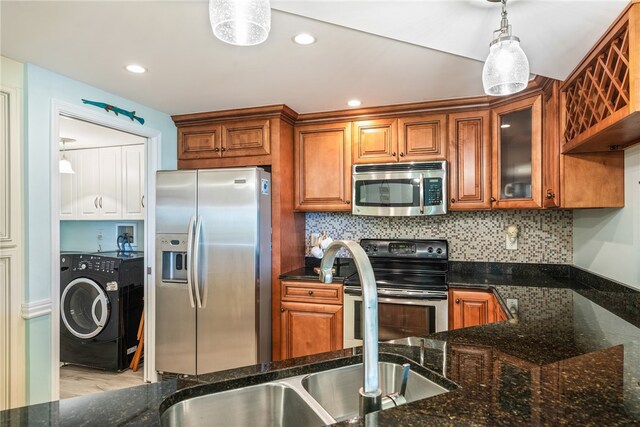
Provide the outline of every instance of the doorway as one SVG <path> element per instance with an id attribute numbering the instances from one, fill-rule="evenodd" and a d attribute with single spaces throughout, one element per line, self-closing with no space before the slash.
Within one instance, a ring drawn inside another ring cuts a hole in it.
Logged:
<path id="1" fill-rule="evenodd" d="M 52 143 L 58 149 L 52 150 L 51 186 L 52 202 L 52 345 L 52 400 L 157 381 L 153 351 L 154 331 L 153 255 L 154 216 L 149 214 L 155 210 L 155 173 L 160 167 L 160 132 L 82 107 L 54 101 L 52 116 Z M 140 362 L 136 373 L 128 368 L 134 355 Z M 144 358 L 137 358 L 138 348 L 144 346 Z M 130 271 L 125 277 L 119 272 Z"/>

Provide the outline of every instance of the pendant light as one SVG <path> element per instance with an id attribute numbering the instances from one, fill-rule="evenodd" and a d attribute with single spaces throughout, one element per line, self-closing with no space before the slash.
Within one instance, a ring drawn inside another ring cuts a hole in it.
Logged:
<path id="1" fill-rule="evenodd" d="M 209 12 L 212 29 L 215 36 L 219 39 L 227 43 L 235 45 L 246 46 L 256 45 L 261 43 L 267 39 L 270 30 L 271 20 L 271 12 L 269 0 L 209 0 Z"/>
<path id="2" fill-rule="evenodd" d="M 490 53 L 484 65 L 482 77 L 484 89 L 486 94 L 495 96 L 508 95 L 524 90 L 527 86 L 529 78 L 529 65 L 528 60 L 524 52 L 520 46 L 520 39 L 511 33 L 511 25 L 508 24 L 506 6 L 507 0 L 486 0 L 492 2 L 502 2 L 502 15 L 500 29 L 494 31 L 494 38 L 490 45 Z"/>
<path id="3" fill-rule="evenodd" d="M 60 138 L 63 147 L 62 150 L 62 157 L 59 162 L 59 173 L 64 174 L 74 174 L 75 172 L 72 167 L 71 163 L 67 160 L 65 154 L 64 155 L 65 149 L 65 143 L 70 142 L 74 142 L 76 139 L 68 138 Z"/>

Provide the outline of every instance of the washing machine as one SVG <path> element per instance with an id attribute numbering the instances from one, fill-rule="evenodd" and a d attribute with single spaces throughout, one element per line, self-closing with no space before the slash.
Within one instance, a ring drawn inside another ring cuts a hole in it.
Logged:
<path id="1" fill-rule="evenodd" d="M 69 253 L 61 254 L 60 337 L 60 362 L 80 365 L 112 371 L 121 371 L 127 369 L 137 347 L 137 332 L 143 309 L 144 281 L 144 259 L 142 253 L 120 252 L 104 252 L 95 254 Z"/>

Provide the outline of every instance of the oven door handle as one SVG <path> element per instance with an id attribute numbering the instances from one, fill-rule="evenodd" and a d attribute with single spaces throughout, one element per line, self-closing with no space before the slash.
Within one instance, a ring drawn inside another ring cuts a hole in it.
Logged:
<path id="1" fill-rule="evenodd" d="M 378 296 L 381 298 L 413 299 L 428 300 L 447 300 L 448 298 L 447 292 L 412 291 L 392 290 L 378 289 Z M 342 289 L 346 295 L 361 296 L 362 292 L 360 287 L 346 286 Z"/>

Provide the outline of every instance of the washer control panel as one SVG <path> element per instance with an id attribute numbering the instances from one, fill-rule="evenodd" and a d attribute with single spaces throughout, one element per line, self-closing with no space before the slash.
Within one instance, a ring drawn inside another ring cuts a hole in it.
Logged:
<path id="1" fill-rule="evenodd" d="M 72 271 L 92 271 L 104 273 L 116 273 L 119 265 L 119 260 L 116 260 L 95 255 L 78 255 L 75 259 L 72 266 Z"/>

